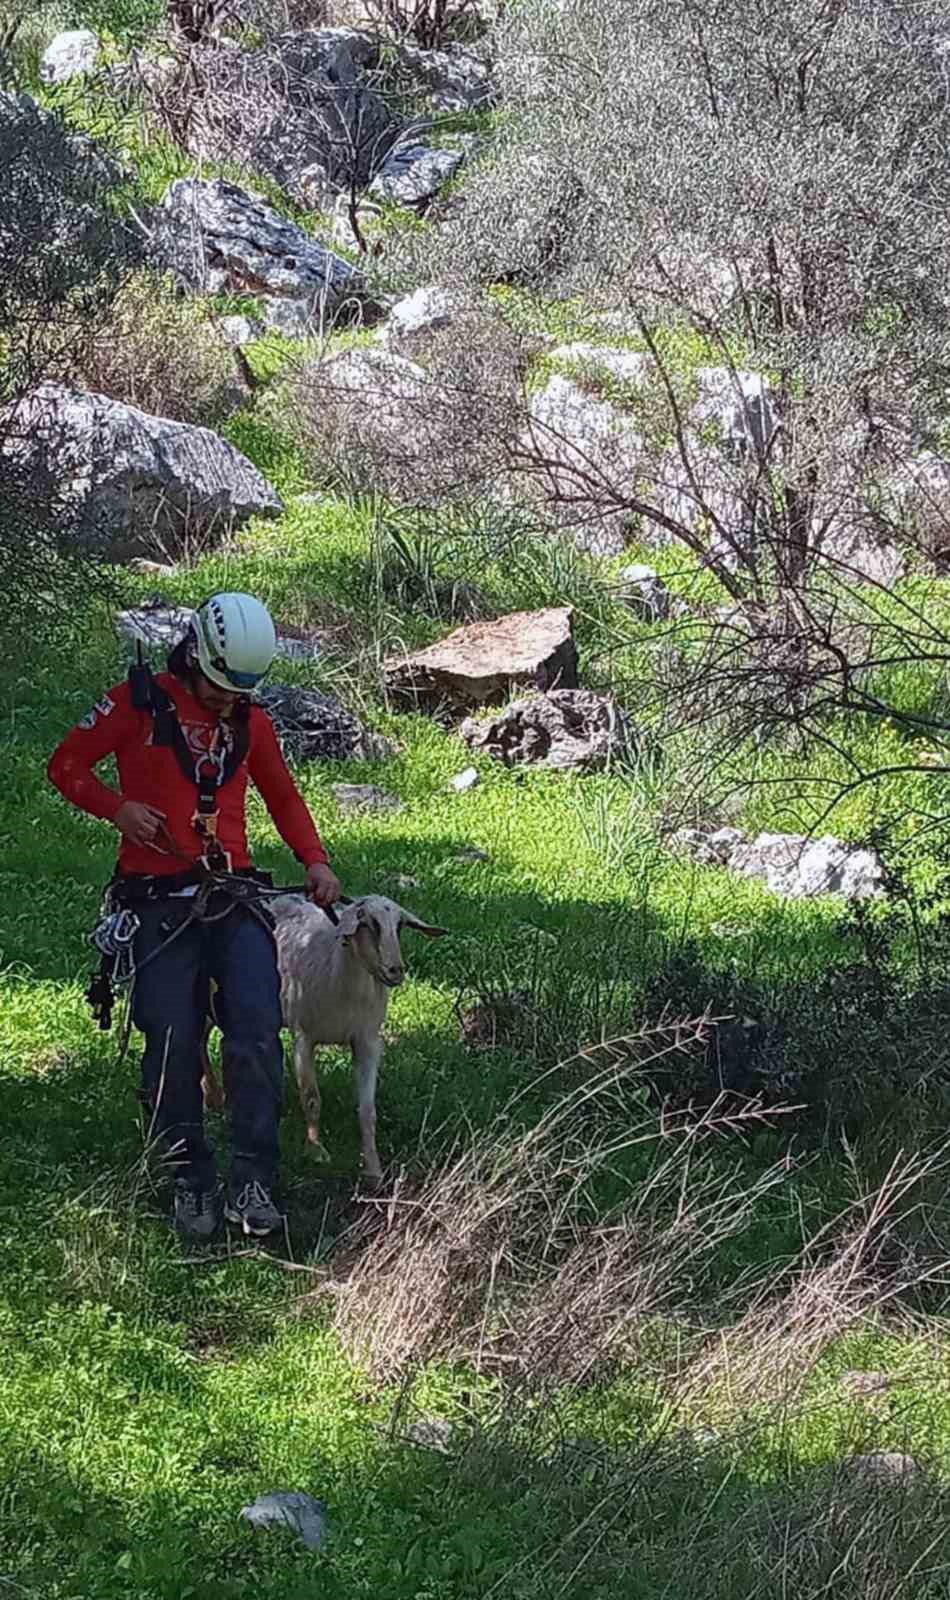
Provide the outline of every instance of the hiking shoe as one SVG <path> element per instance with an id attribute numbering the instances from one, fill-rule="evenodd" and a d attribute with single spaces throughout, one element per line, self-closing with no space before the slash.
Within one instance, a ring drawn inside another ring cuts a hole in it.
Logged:
<path id="1" fill-rule="evenodd" d="M 283 1226 L 284 1216 L 275 1203 L 270 1188 L 258 1180 L 252 1180 L 236 1191 L 231 1191 L 225 1206 L 225 1215 L 228 1221 L 241 1226 L 246 1235 L 263 1236 L 275 1231 Z"/>
<path id="2" fill-rule="evenodd" d="M 205 1242 L 211 1239 L 219 1225 L 221 1217 L 220 1194 L 216 1187 L 206 1191 L 193 1186 L 180 1179 L 175 1182 L 174 1195 L 174 1226 L 182 1236 L 195 1242 Z"/>

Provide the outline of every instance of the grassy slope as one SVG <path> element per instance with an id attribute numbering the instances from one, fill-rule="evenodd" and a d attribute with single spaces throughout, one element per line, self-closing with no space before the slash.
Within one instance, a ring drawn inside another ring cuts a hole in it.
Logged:
<path id="1" fill-rule="evenodd" d="M 387 1396 L 365 1390 L 336 1347 L 319 1309 L 302 1320 L 293 1313 L 313 1280 L 251 1255 L 184 1261 L 141 1171 L 132 1058 L 119 1060 L 117 1034 L 98 1036 L 80 998 L 89 958 L 83 945 L 113 853 L 109 832 L 67 811 L 42 783 L 42 761 L 60 731 L 122 670 L 121 653 L 101 621 L 78 652 L 4 683 L 3 902 L 4 964 L 0 1090 L 0 1230 L 5 1254 L 0 1451 L 10 1486 L 0 1515 L 1 1569 L 30 1593 L 87 1600 L 130 1594 L 141 1600 L 309 1595 L 316 1561 L 283 1537 L 256 1538 L 235 1521 L 244 1501 L 273 1486 L 307 1487 L 327 1499 L 340 1532 L 318 1569 L 321 1595 L 476 1596 L 521 1553 L 538 1492 L 525 1468 L 517 1492 L 451 1476 L 439 1460 L 384 1442 Z M 377 709 L 374 720 L 403 746 L 383 767 L 303 768 L 299 776 L 351 893 L 379 886 L 394 872 L 418 878 L 412 908 L 452 928 L 452 940 L 412 949 L 413 979 L 392 1003 L 392 1041 L 379 1099 L 383 1148 L 390 1161 L 414 1159 L 421 1127 L 484 1121 L 533 1070 L 515 1051 L 471 1057 L 460 1048 L 452 999 L 463 984 L 527 983 L 575 1041 L 634 1022 L 651 966 L 690 929 L 711 955 L 753 970 L 818 972 L 835 954 L 835 908 L 779 905 L 758 888 L 662 860 L 633 816 L 637 793 L 620 776 L 577 782 L 483 767 L 481 787 L 459 798 L 445 784 L 467 759 L 455 741 L 421 718 L 388 718 Z M 379 649 L 432 635 L 438 625 L 376 605 L 367 533 L 354 512 L 329 503 L 297 505 L 279 527 L 258 530 L 239 552 L 165 586 L 170 599 L 226 582 L 262 591 L 280 616 L 319 621 L 333 603 L 375 633 Z M 782 1481 L 862 1440 L 868 1423 L 829 1387 L 816 1422 L 782 1439 L 759 1437 L 730 1493 L 746 1506 L 758 1480 Z M 284 1138 L 293 1254 L 301 1265 L 318 1259 L 335 1224 L 340 1186 L 307 1164 L 299 1114 L 290 1095 Z M 946 1414 L 912 1384 L 872 1420 L 876 1441 L 941 1450 Z M 794 1247 L 797 1205 L 819 1217 L 835 1182 L 829 1166 L 779 1203 L 750 1248 L 760 1256 Z M 326 1132 L 343 1177 L 356 1166 L 356 1132 L 344 1062 L 326 1067 Z M 340 777 L 380 781 L 407 802 L 403 814 L 379 820 L 342 819 L 329 788 Z M 687 1514 L 682 1483 L 625 1594 L 654 1593 L 661 1551 Z M 644 1398 L 620 1387 L 595 1423 L 617 1440 L 638 1435 Z M 910 1347 L 885 1343 L 836 1352 L 832 1365 L 908 1363 Z M 260 859 L 287 880 L 294 871 L 258 807 L 252 820 Z M 459 1385 L 432 1378 L 434 1403 L 451 1414 Z M 460 863 L 455 853 L 466 844 L 486 849 L 490 862 Z M 607 1593 L 594 1579 L 570 1593 Z M 313 680 L 339 683 L 339 664 Z"/>

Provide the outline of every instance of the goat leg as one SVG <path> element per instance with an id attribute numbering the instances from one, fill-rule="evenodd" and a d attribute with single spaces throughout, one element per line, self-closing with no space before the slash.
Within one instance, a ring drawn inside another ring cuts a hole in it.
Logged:
<path id="1" fill-rule="evenodd" d="M 317 1160 L 328 1162 L 330 1157 L 320 1137 L 321 1098 L 313 1063 L 314 1047 L 304 1034 L 298 1032 L 295 1037 L 294 1050 L 295 1067 L 300 1100 L 306 1124 L 306 1138 Z"/>
<path id="2" fill-rule="evenodd" d="M 376 1092 L 379 1068 L 383 1053 L 383 1041 L 377 1034 L 370 1037 L 353 1039 L 352 1046 L 354 1079 L 357 1098 L 364 1172 L 371 1183 L 378 1183 L 382 1177 L 382 1168 L 376 1145 Z"/>
<path id="3" fill-rule="evenodd" d="M 223 1084 L 214 1069 L 208 1048 L 212 1025 L 207 1021 L 199 1049 L 202 1067 L 201 1087 L 205 1108 L 210 1111 L 221 1112 L 225 1107 L 225 1098 Z"/>

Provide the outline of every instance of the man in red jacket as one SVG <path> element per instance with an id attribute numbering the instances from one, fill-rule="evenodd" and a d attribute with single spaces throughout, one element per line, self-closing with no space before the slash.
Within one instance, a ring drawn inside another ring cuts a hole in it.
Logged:
<path id="1" fill-rule="evenodd" d="M 176 1168 L 174 1213 L 177 1229 L 192 1239 L 209 1239 L 220 1222 L 221 1205 L 213 1153 L 203 1131 L 201 1047 L 212 979 L 216 984 L 215 1010 L 221 1024 L 230 1116 L 231 1168 L 224 1215 L 252 1235 L 268 1234 L 283 1223 L 274 1198 L 283 1079 L 280 983 L 273 940 L 264 921 L 240 904 L 216 920 L 196 920 L 193 900 L 204 868 L 254 878 L 246 834 L 245 805 L 248 777 L 258 789 L 281 836 L 304 867 L 311 896 L 318 905 L 330 907 L 341 892 L 314 824 L 287 768 L 270 719 L 248 696 L 273 662 L 277 636 L 267 610 L 249 594 L 215 594 L 196 611 L 189 631 L 170 654 L 167 671 L 154 678 L 141 667 L 105 695 L 60 744 L 49 764 L 48 777 L 69 802 L 117 827 L 122 840 L 112 892 L 115 903 L 132 909 L 140 922 L 134 944 L 133 1019 L 144 1035 L 143 1098 L 152 1116 L 152 1132 Z M 110 755 L 117 760 L 119 790 L 103 785 L 93 768 Z"/>

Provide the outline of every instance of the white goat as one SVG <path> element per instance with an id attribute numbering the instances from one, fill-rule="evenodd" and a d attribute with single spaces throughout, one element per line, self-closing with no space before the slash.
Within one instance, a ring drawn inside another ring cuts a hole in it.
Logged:
<path id="1" fill-rule="evenodd" d="M 387 897 L 369 895 L 335 908 L 340 923 L 335 927 L 321 909 L 298 897 L 282 896 L 271 901 L 280 974 L 284 1025 L 293 1031 L 296 1076 L 309 1141 L 325 1157 L 320 1135 L 321 1098 L 312 1062 L 316 1045 L 349 1045 L 352 1055 L 364 1169 L 369 1179 L 378 1180 L 383 1172 L 376 1147 L 376 1085 L 384 1047 L 381 1035 L 391 992 L 405 980 L 405 966 L 400 945 L 400 930 L 410 927 L 428 937 L 441 937 L 447 930 L 428 925 Z M 205 1048 L 203 1085 L 206 1105 L 220 1107 L 224 1101 Z"/>

